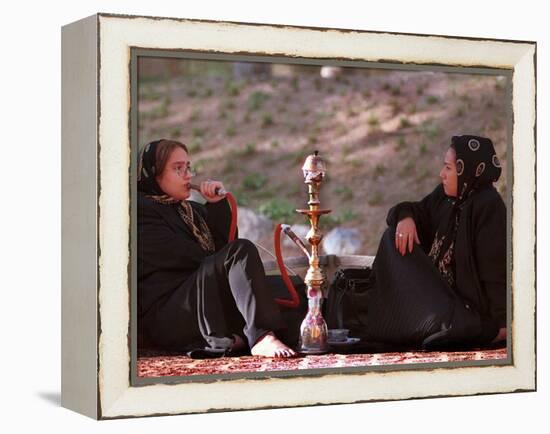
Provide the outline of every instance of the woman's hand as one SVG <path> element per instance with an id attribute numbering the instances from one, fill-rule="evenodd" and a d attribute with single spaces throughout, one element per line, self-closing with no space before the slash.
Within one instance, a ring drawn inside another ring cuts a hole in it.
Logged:
<path id="1" fill-rule="evenodd" d="M 216 195 L 216 189 L 224 189 L 223 184 L 218 181 L 208 180 L 200 183 L 200 191 L 204 198 L 210 203 L 214 203 L 219 201 L 225 198 L 225 195 Z"/>
<path id="2" fill-rule="evenodd" d="M 395 241 L 395 245 L 396 249 L 400 252 L 402 256 L 406 254 L 407 250 L 412 253 L 414 243 L 420 244 L 420 241 L 417 232 L 415 223 L 413 217 L 407 217 L 399 221 L 396 228 Z"/>

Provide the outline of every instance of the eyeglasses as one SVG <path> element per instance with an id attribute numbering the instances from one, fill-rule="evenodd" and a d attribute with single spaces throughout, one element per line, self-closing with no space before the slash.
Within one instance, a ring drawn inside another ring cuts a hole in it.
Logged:
<path id="1" fill-rule="evenodd" d="M 184 177 L 188 175 L 191 176 L 195 176 L 196 172 L 192 169 L 191 165 L 187 165 L 189 166 L 178 166 L 174 168 L 176 175 L 180 177 Z"/>

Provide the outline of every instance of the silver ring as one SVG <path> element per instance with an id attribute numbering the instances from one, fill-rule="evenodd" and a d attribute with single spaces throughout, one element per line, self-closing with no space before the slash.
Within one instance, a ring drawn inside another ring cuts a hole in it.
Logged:
<path id="1" fill-rule="evenodd" d="M 403 233 L 398 233 L 399 238 L 400 237 L 403 237 Z"/>

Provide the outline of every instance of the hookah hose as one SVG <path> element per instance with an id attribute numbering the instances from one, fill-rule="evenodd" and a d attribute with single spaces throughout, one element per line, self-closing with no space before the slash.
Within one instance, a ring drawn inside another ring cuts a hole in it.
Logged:
<path id="1" fill-rule="evenodd" d="M 231 220 L 228 238 L 228 242 L 232 242 L 235 238 L 237 225 L 237 203 L 235 197 L 230 192 L 226 192 L 226 197 L 230 205 L 231 211 Z"/>
<path id="2" fill-rule="evenodd" d="M 281 234 L 282 226 L 279 222 L 276 227 L 274 231 L 274 244 L 277 263 L 283 280 L 289 292 L 291 299 L 286 299 L 276 298 L 275 300 L 279 305 L 291 308 L 297 308 L 300 302 L 299 297 L 295 288 L 290 279 L 283 262 L 281 251 Z"/>
<path id="3" fill-rule="evenodd" d="M 281 249 L 281 224 L 278 224 L 275 229 L 274 234 L 274 244 L 277 263 L 283 280 L 289 292 L 291 299 L 286 299 L 276 298 L 275 301 L 279 305 L 291 308 L 297 308 L 300 303 L 299 297 L 296 290 L 289 277 L 282 258 Z M 235 239 L 238 209 L 236 199 L 230 192 L 225 192 L 226 196 L 230 204 L 232 217 L 229 232 L 228 241 L 230 242 Z"/>

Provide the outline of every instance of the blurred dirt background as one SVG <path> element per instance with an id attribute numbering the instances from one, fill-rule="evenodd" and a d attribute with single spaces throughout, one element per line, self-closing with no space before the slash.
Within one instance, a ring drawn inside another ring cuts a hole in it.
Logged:
<path id="1" fill-rule="evenodd" d="M 403 200 L 420 200 L 439 183 L 438 175 L 452 135 L 473 134 L 490 137 L 495 144 L 504 171 L 496 187 L 506 200 L 506 182 L 507 106 L 505 77 L 475 74 L 330 67 L 141 57 L 139 65 L 138 95 L 139 109 L 139 147 L 158 138 L 176 139 L 188 145 L 194 168 L 198 171 L 195 181 L 211 178 L 220 180 L 237 197 L 239 205 L 264 215 L 276 223 L 307 223 L 294 209 L 307 206 L 307 190 L 303 182 L 301 167 L 308 154 L 317 149 L 328 164 L 328 174 L 321 191 L 321 205 L 333 212 L 320 220 L 323 233 L 337 227 L 359 229 L 362 246 L 358 254 L 374 255 L 381 235 L 386 226 L 385 219 L 390 207 Z M 261 244 L 273 251 L 271 230 L 261 237 Z M 285 256 L 301 255 L 297 248 L 286 247 Z"/>

